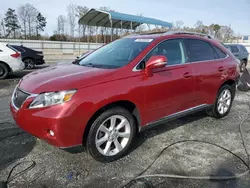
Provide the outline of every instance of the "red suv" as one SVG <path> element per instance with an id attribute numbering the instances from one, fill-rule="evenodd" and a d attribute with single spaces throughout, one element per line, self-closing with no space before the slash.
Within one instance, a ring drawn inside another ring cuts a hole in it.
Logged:
<path id="1" fill-rule="evenodd" d="M 139 35 L 129 36 L 115 41 L 97 50 L 81 60 L 78 64 L 66 64 L 39 70 L 25 76 L 18 84 L 13 94 L 10 106 L 12 114 L 16 122 L 22 129 L 51 144 L 63 149 L 70 150 L 81 147 L 85 143 L 90 154 L 97 160 L 105 162 L 115 160 L 126 154 L 133 143 L 137 133 L 147 126 L 162 124 L 170 120 L 202 110 L 206 110 L 209 115 L 218 118 L 223 117 L 229 113 L 235 94 L 236 83 L 239 76 L 237 61 L 231 53 L 218 42 L 209 38 L 192 33 L 175 33 Z"/>

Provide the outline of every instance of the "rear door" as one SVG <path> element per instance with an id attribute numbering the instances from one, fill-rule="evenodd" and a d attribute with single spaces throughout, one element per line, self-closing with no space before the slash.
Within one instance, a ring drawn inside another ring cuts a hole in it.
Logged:
<path id="1" fill-rule="evenodd" d="M 145 59 L 145 63 L 152 55 L 163 55 L 167 57 L 168 61 L 166 67 L 157 69 L 155 69 L 152 77 L 149 77 L 144 80 L 144 84 L 146 85 L 145 101 L 145 105 L 148 113 L 146 122 L 150 122 L 186 109 L 193 107 L 194 97 L 194 81 L 193 70 L 189 64 L 186 64 L 186 57 L 185 46 L 182 39 L 172 39 L 161 42 Z"/>
<path id="2" fill-rule="evenodd" d="M 194 71 L 195 79 L 195 103 L 197 106 L 200 105 L 213 104 L 216 94 L 223 80 L 223 75 L 226 70 L 225 60 L 226 54 L 222 51 L 216 47 L 205 41 L 197 39 L 185 39 L 185 43 L 187 47 L 188 51 L 189 61 Z M 219 54 L 217 54 L 220 53 L 220 57 Z"/>

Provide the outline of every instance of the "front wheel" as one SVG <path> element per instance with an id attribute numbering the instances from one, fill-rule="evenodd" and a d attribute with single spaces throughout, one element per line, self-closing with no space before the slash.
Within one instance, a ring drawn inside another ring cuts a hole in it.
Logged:
<path id="1" fill-rule="evenodd" d="M 130 148 L 135 136 L 136 132 L 136 125 L 135 120 L 131 113 L 127 110 L 123 108 L 119 107 L 115 107 L 108 110 L 102 113 L 93 123 L 90 129 L 87 140 L 87 146 L 88 150 L 94 159 L 103 162 L 110 162 L 118 159 L 127 154 Z"/>
<path id="2" fill-rule="evenodd" d="M 231 86 L 227 85 L 225 85 L 221 87 L 217 95 L 216 100 L 211 109 L 207 111 L 208 115 L 209 115 L 216 118 L 222 118 L 226 116 L 230 111 L 232 104 L 235 93 L 232 93 L 236 91 L 234 90 L 233 90 Z"/>

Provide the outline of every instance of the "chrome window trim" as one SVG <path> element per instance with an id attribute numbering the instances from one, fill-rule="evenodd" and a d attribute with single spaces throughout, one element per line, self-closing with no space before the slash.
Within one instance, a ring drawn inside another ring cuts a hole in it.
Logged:
<path id="1" fill-rule="evenodd" d="M 166 65 L 166 67 L 168 67 L 177 66 L 190 64 L 207 62 L 217 60 L 224 60 L 228 58 L 229 57 L 228 53 L 226 53 L 226 57 L 217 59 L 209 60 L 199 61 L 191 62 L 187 62 L 183 64 L 170 65 Z M 159 43 L 148 52 L 134 67 L 132 70 L 132 72 L 138 72 L 144 70 L 142 69 L 138 69 L 136 68 L 148 54 L 152 52 L 155 48 L 163 42 L 164 42 L 168 40 L 174 40 L 172 39 L 166 39 L 164 40 Z M 183 39 L 181 38 L 173 38 L 176 39 Z M 196 39 L 199 40 L 201 39 Z M 210 42 L 209 44 L 211 45 Z M 223 52 L 225 53 L 224 50 Z M 205 42 L 207 42 L 206 40 Z"/>
<path id="2" fill-rule="evenodd" d="M 19 88 L 18 87 L 18 85 L 17 85 L 14 90 L 12 94 L 11 101 L 12 106 L 18 111 L 19 109 L 14 103 L 14 96 L 16 92 L 17 87 L 18 89 L 25 93 L 29 95 L 23 102 L 23 103 L 28 99 L 33 97 L 37 97 L 39 95 L 37 94 L 30 93 Z"/>

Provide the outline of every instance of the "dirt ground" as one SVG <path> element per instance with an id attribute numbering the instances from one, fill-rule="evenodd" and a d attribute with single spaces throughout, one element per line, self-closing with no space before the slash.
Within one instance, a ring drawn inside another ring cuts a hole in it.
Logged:
<path id="1" fill-rule="evenodd" d="M 19 162 L 32 160 L 36 162 L 36 166 L 31 170 L 13 181 L 9 185 L 10 188 L 25 188 L 30 187 L 35 188 L 70 187 L 68 188 L 83 187 L 117 187 L 138 174 L 147 167 L 163 148 L 168 145 L 179 140 L 192 139 L 202 140 L 218 144 L 232 151 L 246 160 L 246 156 L 239 133 L 238 125 L 242 119 L 246 117 L 249 111 L 248 103 L 250 100 L 250 92 L 242 92 L 238 91 L 233 106 L 229 115 L 222 119 L 218 120 L 209 117 L 203 112 L 197 113 L 187 117 L 144 131 L 138 135 L 131 151 L 128 155 L 117 161 L 106 164 L 95 161 L 85 152 L 75 154 L 71 154 L 56 148 L 24 132 L 18 128 L 12 119 L 9 110 L 9 104 L 10 96 L 19 79 L 29 71 L 27 71 L 0 82 L 0 180 L 6 180 L 8 174 L 12 167 Z M 159 174 L 168 173 L 182 175 L 202 175 L 206 176 L 221 175 L 235 175 L 243 172 L 247 169 L 236 157 L 220 149 L 210 145 L 195 143 L 184 143 L 172 147 L 163 153 L 155 163 L 145 174 Z M 130 187 L 163 187 L 186 188 L 250 188 L 250 177 L 247 175 L 242 178 L 230 181 L 188 180 L 153 178 L 147 179 L 148 185 L 140 183 L 135 183 Z M 250 118 L 243 125 L 243 130 L 247 143 L 250 143 Z M 249 152 L 250 146 L 247 145 Z"/>

